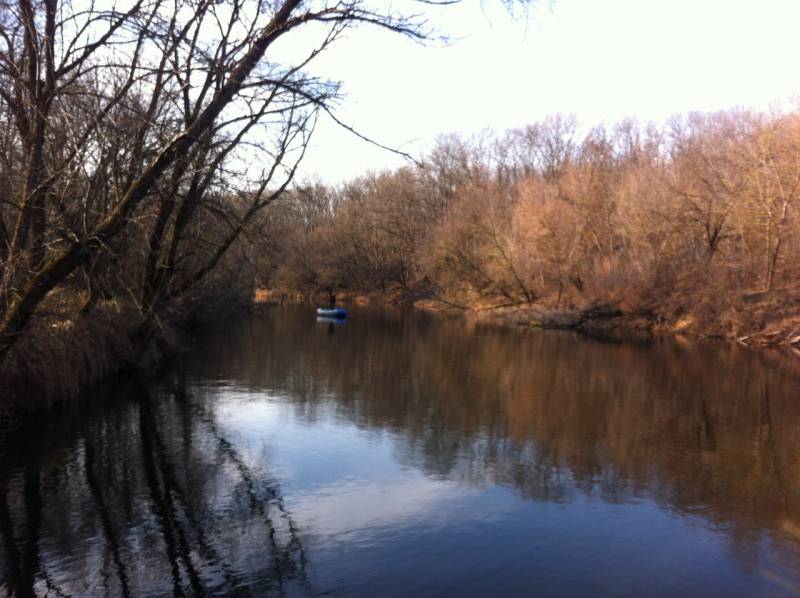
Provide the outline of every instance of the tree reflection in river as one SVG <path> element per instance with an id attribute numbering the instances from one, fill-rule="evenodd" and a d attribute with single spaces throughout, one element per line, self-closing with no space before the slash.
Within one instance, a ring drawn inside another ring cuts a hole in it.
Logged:
<path id="1" fill-rule="evenodd" d="M 688 344 L 669 340 L 644 345 L 603 343 L 567 333 L 549 331 L 526 333 L 473 325 L 458 319 L 443 322 L 424 316 L 382 311 L 352 318 L 333 343 L 324 333 L 309 334 L 305 316 L 286 310 L 275 316 L 251 322 L 238 331 L 215 338 L 202 362 L 212 361 L 221 377 L 235 377 L 237 385 L 283 392 L 295 405 L 295 411 L 311 421 L 324 403 L 332 406 L 337 415 L 365 428 L 396 430 L 404 461 L 430 474 L 479 485 L 509 485 L 533 500 L 567 501 L 580 492 L 613 503 L 647 496 L 681 515 L 698 515 L 729 532 L 736 554 L 746 561 L 761 531 L 770 530 L 774 542 L 792 541 L 786 529 L 800 529 L 800 377 L 797 369 L 777 367 L 766 355 L 728 344 Z"/>
<path id="2" fill-rule="evenodd" d="M 607 344 L 554 332 L 525 334 L 414 315 L 354 310 L 350 321 L 333 333 L 303 310 L 287 308 L 210 336 L 163 388 L 123 387 L 97 397 L 86 409 L 65 410 L 0 441 L 0 592 L 21 595 L 248 595 L 312 593 L 316 552 L 307 547 L 318 531 L 288 507 L 269 442 L 250 443 L 221 407 L 220 396 L 228 396 L 227 408 L 247 413 L 246 406 L 273 400 L 305 425 L 298 433 L 312 435 L 321 421 L 343 422 L 392 442 L 394 459 L 429 478 L 471 488 L 510 488 L 527 503 L 571 505 L 583 500 L 623 506 L 649 501 L 679 518 L 714 528 L 725 538 L 738 568 L 769 579 L 776 588 L 790 591 L 800 577 L 796 548 L 800 523 L 800 384 L 797 373 L 770 365 L 763 356 L 733 347 L 660 342 L 649 345 Z M 784 561 L 765 570 L 759 556 L 766 541 Z M 293 507 L 308 506 L 321 495 L 309 493 Z"/>
<path id="3" fill-rule="evenodd" d="M 92 594 L 116 595 L 255 595 L 294 588 L 308 590 L 305 555 L 294 522 L 284 506 L 279 485 L 261 470 L 265 464 L 246 464 L 201 405 L 192 403 L 181 386 L 153 398 L 143 386 L 126 387 L 127 400 L 110 402 L 110 410 L 95 404 L 96 413 L 83 426 L 77 421 L 52 422 L 47 428 L 25 428 L 26 437 L 8 439 L 7 443 L 24 443 L 28 450 L 4 453 L 0 475 L 0 529 L 3 568 L 0 589 L 19 596 Z M 82 428 L 80 435 L 62 433 L 72 425 Z"/>

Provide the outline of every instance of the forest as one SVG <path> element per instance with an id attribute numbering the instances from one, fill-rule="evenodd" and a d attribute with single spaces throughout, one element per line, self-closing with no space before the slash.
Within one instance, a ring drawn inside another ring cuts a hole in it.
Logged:
<path id="1" fill-rule="evenodd" d="M 256 291 L 284 300 L 340 296 L 465 311 L 502 309 L 573 310 L 605 306 L 642 317 L 665 330 L 789 344 L 800 342 L 797 277 L 800 273 L 797 198 L 800 193 L 800 113 L 735 111 L 681 116 L 659 126 L 628 121 L 589 129 L 566 114 L 503 133 L 443 137 L 429 153 L 394 171 L 372 173 L 341 185 L 297 179 L 297 172 L 319 117 L 334 117 L 341 84 L 317 75 L 310 65 L 350 28 L 362 24 L 421 41 L 433 35 L 413 12 L 386 12 L 361 2 L 138 0 L 104 7 L 51 0 L 0 0 L 0 384 L 5 398 L 31 402 L 71 394 L 117 368 L 143 363 L 179 344 L 177 329 L 247 309 Z M 286 36 L 296 40 L 290 53 L 278 42 Z"/>
<path id="2" fill-rule="evenodd" d="M 490 133 L 469 138 L 447 135 L 415 166 L 371 174 L 339 186 L 299 185 L 263 217 L 264 250 L 259 253 L 258 274 L 261 287 L 311 296 L 342 290 L 458 310 L 535 306 L 544 309 L 567 310 L 613 305 L 623 312 L 643 315 L 661 328 L 704 335 L 792 343 L 799 342 L 800 232 L 797 204 L 800 193 L 800 112 L 761 113 L 745 110 L 677 116 L 660 126 L 629 120 L 584 131 L 575 118 L 561 114 L 499 135 Z"/>

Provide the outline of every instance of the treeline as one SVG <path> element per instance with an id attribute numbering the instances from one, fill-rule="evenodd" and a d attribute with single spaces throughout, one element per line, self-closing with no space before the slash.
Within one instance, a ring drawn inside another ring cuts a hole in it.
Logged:
<path id="1" fill-rule="evenodd" d="M 500 135 L 443 138 L 418 166 L 369 175 L 340 186 L 305 185 L 266 214 L 267 243 L 261 261 L 261 285 L 282 292 L 384 292 L 401 299 L 429 298 L 449 306 L 533 305 L 554 309 L 571 309 L 609 303 L 675 328 L 717 335 L 747 335 L 775 331 L 784 340 L 792 340 L 800 329 L 800 218 L 797 212 L 800 193 L 800 113 L 725 112 L 677 117 L 661 127 L 627 121 L 582 132 L 575 119 L 561 115 Z"/>

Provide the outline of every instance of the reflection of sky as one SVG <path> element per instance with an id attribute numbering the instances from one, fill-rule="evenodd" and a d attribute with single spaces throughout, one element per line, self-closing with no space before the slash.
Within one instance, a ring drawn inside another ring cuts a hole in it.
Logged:
<path id="1" fill-rule="evenodd" d="M 217 422 L 249 463 L 261 461 L 259 468 L 280 481 L 286 505 L 301 530 L 317 587 L 354 595 L 542 595 L 689 595 L 700 587 L 714 587 L 709 596 L 747 595 L 776 588 L 755 574 L 779 567 L 768 546 L 754 556 L 736 557 L 723 530 L 713 530 L 700 518 L 689 518 L 661 508 L 647 498 L 611 505 L 596 494 L 571 492 L 564 502 L 539 502 L 526 499 L 513 489 L 493 485 L 477 487 L 444 478 L 428 476 L 398 461 L 394 432 L 364 430 L 337 417 L 331 405 L 320 404 L 313 418 L 299 417 L 290 401 L 279 397 L 221 390 L 214 403 Z"/>

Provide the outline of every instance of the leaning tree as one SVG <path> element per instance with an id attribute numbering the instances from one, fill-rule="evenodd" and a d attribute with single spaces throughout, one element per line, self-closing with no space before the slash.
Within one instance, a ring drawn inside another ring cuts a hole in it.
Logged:
<path id="1" fill-rule="evenodd" d="M 186 295 L 207 277 L 261 211 L 284 192 L 291 182 L 320 113 L 330 114 L 340 91 L 338 83 L 313 75 L 312 64 L 348 28 L 359 25 L 374 26 L 417 39 L 425 39 L 424 24 L 414 10 L 395 12 L 357 0 L 118 0 L 110 8 L 106 2 L 57 0 L 0 0 L 0 364 L 57 290 L 69 289 L 84 296 L 78 310 L 89 313 L 102 293 L 122 293 L 141 312 L 141 342 L 147 342 L 159 313 Z"/>

